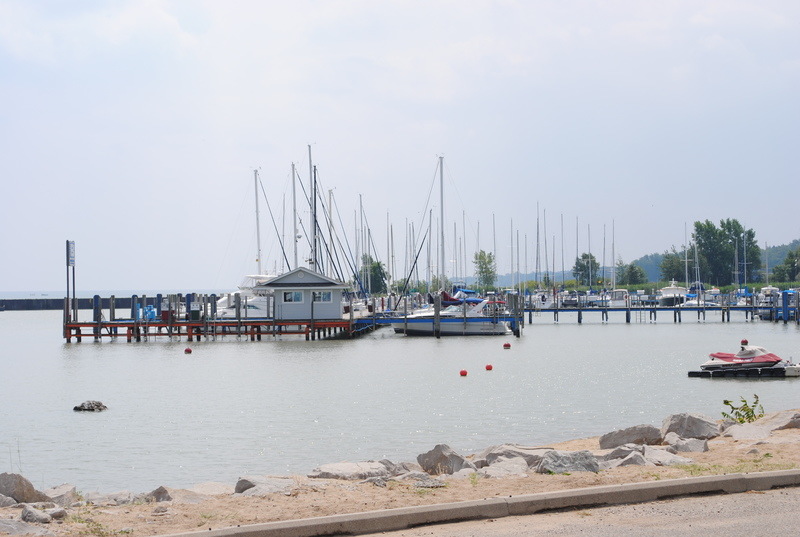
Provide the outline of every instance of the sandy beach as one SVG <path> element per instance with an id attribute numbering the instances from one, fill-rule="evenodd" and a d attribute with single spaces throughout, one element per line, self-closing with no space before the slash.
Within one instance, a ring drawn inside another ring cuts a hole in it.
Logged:
<path id="1" fill-rule="evenodd" d="M 555 475 L 531 473 L 525 476 L 494 478 L 444 477 L 445 486 L 437 488 L 418 488 L 412 482 L 390 481 L 384 487 L 369 483 L 293 476 L 296 486 L 288 493 L 274 493 L 261 497 L 232 495 L 234 484 L 209 483 L 197 485 L 188 492 L 171 490 L 174 500 L 162 502 L 137 502 L 120 505 L 107 502 L 71 507 L 64 521 L 38 525 L 42 530 L 61 536 L 132 534 L 137 535 L 160 535 L 277 521 L 505 496 L 597 486 L 671 479 L 685 477 L 791 469 L 800 467 L 800 429 L 790 428 L 771 432 L 767 438 L 743 440 L 722 436 L 708 441 L 709 452 L 681 454 L 692 458 L 693 463 L 674 466 L 624 466 L 598 472 L 579 472 Z M 599 437 L 569 441 L 549 446 L 559 450 L 600 452 Z M 0 519 L 20 518 L 20 507 L 0 508 Z"/>

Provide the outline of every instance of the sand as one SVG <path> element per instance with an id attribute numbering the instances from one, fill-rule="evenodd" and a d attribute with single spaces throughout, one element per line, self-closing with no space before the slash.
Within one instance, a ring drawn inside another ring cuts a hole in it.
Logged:
<path id="1" fill-rule="evenodd" d="M 525 477 L 491 478 L 449 478 L 443 488 L 420 489 L 406 482 L 390 482 L 385 488 L 368 483 L 313 479 L 296 475 L 297 488 L 291 494 L 277 493 L 261 498 L 216 494 L 211 495 L 199 503 L 182 503 L 178 501 L 117 505 L 90 505 L 70 509 L 65 521 L 40 526 L 55 535 L 70 536 L 130 534 L 136 536 L 162 535 L 276 521 L 413 506 L 615 484 L 652 481 L 685 477 L 800 468 L 800 429 L 774 431 L 768 439 L 739 441 L 722 437 L 709 441 L 710 451 L 703 453 L 680 453 L 693 459 L 693 464 L 675 467 L 654 467 L 628 466 L 595 473 L 576 472 L 570 475 L 551 475 L 531 474 Z M 598 436 L 551 445 L 557 449 L 599 451 Z M 0 518 L 20 518 L 20 508 L 0 508 Z M 197 486 L 196 491 L 214 492 L 214 485 Z M 222 487 L 232 489 L 233 483 Z"/>

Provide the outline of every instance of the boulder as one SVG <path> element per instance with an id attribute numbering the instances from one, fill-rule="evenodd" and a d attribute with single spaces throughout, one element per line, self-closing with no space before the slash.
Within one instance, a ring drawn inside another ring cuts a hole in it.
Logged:
<path id="1" fill-rule="evenodd" d="M 500 462 L 518 458 L 522 458 L 525 461 L 528 468 L 535 468 L 540 462 L 545 453 L 552 450 L 552 448 L 530 447 L 513 444 L 504 444 L 490 447 L 475 455 L 472 461 L 476 468 L 482 468 L 493 465 Z"/>
<path id="2" fill-rule="evenodd" d="M 611 449 L 622 445 L 631 443 L 636 444 L 652 444 L 650 445 L 660 444 L 662 437 L 660 429 L 652 425 L 643 424 L 611 432 L 605 434 L 600 437 L 599 442 L 601 449 Z"/>
<path id="3" fill-rule="evenodd" d="M 800 412 L 789 410 L 767 414 L 761 418 L 751 423 L 736 424 L 729 427 L 724 431 L 724 436 L 733 438 L 737 440 L 759 440 L 768 438 L 772 431 L 791 428 L 800 428 Z"/>
<path id="4" fill-rule="evenodd" d="M 528 475 L 529 466 L 527 460 L 523 457 L 511 457 L 509 458 L 503 458 L 495 460 L 491 465 L 482 467 L 479 472 L 483 477 L 497 477 L 524 476 Z"/>
<path id="5" fill-rule="evenodd" d="M 581 471 L 598 472 L 600 468 L 597 460 L 591 452 L 585 450 L 583 451 L 570 452 L 555 450 L 549 450 L 543 457 L 536 469 L 536 473 L 551 473 L 558 474 Z"/>
<path id="6" fill-rule="evenodd" d="M 695 413 L 682 413 L 670 415 L 663 420 L 661 431 L 662 438 L 666 437 L 667 433 L 674 432 L 681 438 L 696 438 L 709 439 L 719 436 L 720 432 L 720 428 L 719 424 L 710 418 L 701 414 Z"/>
<path id="7" fill-rule="evenodd" d="M 193 491 L 184 489 L 177 489 L 161 486 L 144 496 L 145 501 L 152 502 L 164 502 L 168 501 L 179 504 L 195 504 L 200 503 L 208 499 L 208 497 Z"/>
<path id="8" fill-rule="evenodd" d="M 52 517 L 45 512 L 35 508 L 29 505 L 25 505 L 22 511 L 21 518 L 24 522 L 44 524 L 50 523 L 52 521 Z"/>
<path id="9" fill-rule="evenodd" d="M 675 452 L 705 452 L 709 450 L 708 441 L 704 439 L 696 438 L 685 439 L 679 437 L 675 432 L 669 432 L 664 439 L 664 440 L 668 445 L 674 448 Z"/>
<path id="10" fill-rule="evenodd" d="M 49 501 L 52 500 L 41 492 L 36 490 L 29 480 L 18 474 L 0 473 L 0 494 L 13 498 L 18 503 L 31 503 Z"/>
<path id="11" fill-rule="evenodd" d="M 41 527 L 18 520 L 0 519 L 0 534 L 35 536 L 51 536 L 53 533 Z"/>
<path id="12" fill-rule="evenodd" d="M 98 401 L 88 400 L 72 408 L 75 411 L 81 411 L 98 412 L 103 411 L 108 409 L 102 402 Z"/>
<path id="13" fill-rule="evenodd" d="M 262 497 L 276 493 L 286 493 L 291 491 L 296 485 L 295 479 L 289 478 L 283 478 L 264 476 L 247 476 L 240 477 L 234 490 L 234 494 L 240 494 L 244 496 Z"/>
<path id="14" fill-rule="evenodd" d="M 45 510 L 45 513 L 55 520 L 62 520 L 66 518 L 68 513 L 65 508 L 61 507 L 56 507 Z"/>
<path id="15" fill-rule="evenodd" d="M 430 451 L 417 456 L 417 461 L 425 472 L 433 475 L 444 474 L 453 474 L 467 468 L 473 470 L 477 470 L 476 466 L 465 458 L 454 451 L 448 446 L 443 444 L 439 444 Z"/>
<path id="16" fill-rule="evenodd" d="M 84 495 L 86 501 L 95 505 L 105 505 L 109 506 L 129 504 L 133 502 L 135 497 L 130 491 L 119 491 L 108 494 L 101 494 L 97 492 L 89 492 Z"/>
<path id="17" fill-rule="evenodd" d="M 0 494 L 0 508 L 12 506 L 17 504 L 16 500 L 8 496 L 6 496 L 2 494 Z"/>
<path id="18" fill-rule="evenodd" d="M 606 470 L 617 467 L 630 465 L 647 466 L 656 466 L 653 462 L 648 461 L 643 455 L 643 454 L 637 451 L 631 451 L 625 458 L 618 458 L 600 461 L 599 463 L 601 470 Z"/>
<path id="19" fill-rule="evenodd" d="M 80 500 L 80 496 L 78 494 L 74 485 L 68 484 L 64 484 L 47 489 L 43 493 L 51 499 L 55 503 L 63 507 L 68 507 Z"/>
<path id="20" fill-rule="evenodd" d="M 645 446 L 643 455 L 646 460 L 658 466 L 667 466 L 681 464 L 691 464 L 693 460 L 673 454 L 664 449 L 655 448 L 650 446 Z"/>
<path id="21" fill-rule="evenodd" d="M 345 462 L 325 464 L 313 470 L 308 476 L 311 478 L 336 479 L 360 481 L 372 477 L 390 477 L 391 475 L 387 467 L 380 462 L 374 461 L 367 461 L 363 462 Z"/>

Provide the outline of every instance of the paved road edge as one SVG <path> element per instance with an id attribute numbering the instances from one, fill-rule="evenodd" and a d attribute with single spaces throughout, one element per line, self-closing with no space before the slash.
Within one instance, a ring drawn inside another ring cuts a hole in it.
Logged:
<path id="1" fill-rule="evenodd" d="M 550 510 L 620 504 L 639 503 L 695 494 L 711 494 L 734 493 L 800 485 L 800 470 L 788 470 L 742 474 L 732 474 L 573 489 L 516 496 L 402 508 L 233 527 L 221 529 L 174 534 L 169 537 L 195 537 L 202 535 L 213 537 L 313 537 L 331 535 L 355 535 L 400 530 L 422 525 L 533 514 Z"/>

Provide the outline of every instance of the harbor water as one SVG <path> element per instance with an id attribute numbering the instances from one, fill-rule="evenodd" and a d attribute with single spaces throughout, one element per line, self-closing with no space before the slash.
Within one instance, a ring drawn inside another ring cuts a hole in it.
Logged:
<path id="1" fill-rule="evenodd" d="M 253 342 L 233 337 L 201 342 L 159 338 L 139 343 L 116 340 L 65 342 L 61 336 L 61 311 L 0 312 L 0 471 L 22 473 L 40 489 L 68 482 L 84 492 L 149 491 L 159 486 L 184 487 L 211 480 L 234 484 L 239 476 L 304 474 L 327 462 L 385 459 L 407 461 L 443 442 L 464 455 L 503 442 L 540 446 L 559 441 L 602 434 L 620 428 L 645 423 L 658 425 L 670 413 L 699 412 L 720 419 L 724 400 L 759 395 L 766 412 L 800 407 L 800 379 L 699 379 L 686 376 L 715 351 L 735 352 L 742 337 L 785 358 L 800 359 L 797 325 L 746 320 L 743 313 L 732 314 L 730 323 L 722 323 L 716 316 L 699 323 L 694 314 L 685 314 L 680 325 L 666 317 L 658 322 L 624 323 L 624 313 L 611 314 L 610 322 L 602 323 L 599 314 L 587 314 L 579 326 L 574 314 L 561 314 L 559 324 L 544 314 L 525 327 L 522 337 L 455 337 L 439 339 L 396 335 L 387 328 L 353 340 L 313 341 L 290 337 Z M 86 400 L 101 400 L 109 409 L 100 413 L 73 412 L 72 407 Z"/>

